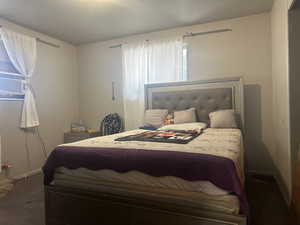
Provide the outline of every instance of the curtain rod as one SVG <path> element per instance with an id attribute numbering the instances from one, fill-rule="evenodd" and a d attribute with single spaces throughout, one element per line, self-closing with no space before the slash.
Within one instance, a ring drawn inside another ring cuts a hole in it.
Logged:
<path id="1" fill-rule="evenodd" d="M 204 32 L 194 33 L 190 32 L 192 33 L 188 33 L 184 35 L 183 34 L 183 38 L 185 38 L 197 36 L 210 34 L 215 33 L 219 33 L 232 31 L 232 29 L 219 29 L 217 30 L 213 30 Z M 122 44 L 116 44 L 118 45 L 113 45 L 108 48 L 117 48 L 122 47 Z"/>
<path id="2" fill-rule="evenodd" d="M 60 48 L 60 45 L 55 44 L 44 40 L 39 38 L 36 38 L 37 41 L 44 44 L 57 48 Z"/>
<path id="3" fill-rule="evenodd" d="M 56 48 L 60 48 L 60 46 L 56 44 L 49 42 L 39 38 L 35 37 L 38 42 L 51 46 Z M 4 26 L 0 25 L 0 28 Z"/>
<path id="4" fill-rule="evenodd" d="M 208 31 L 204 32 L 194 33 L 189 33 L 185 35 L 183 35 L 183 38 L 192 37 L 201 35 L 205 35 L 215 33 L 228 32 L 233 30 L 231 29 L 219 29 L 217 30 Z"/>

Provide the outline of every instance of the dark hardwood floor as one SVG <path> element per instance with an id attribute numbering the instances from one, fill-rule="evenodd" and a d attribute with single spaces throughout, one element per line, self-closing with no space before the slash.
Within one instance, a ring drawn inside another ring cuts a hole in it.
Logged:
<path id="1" fill-rule="evenodd" d="M 288 225 L 288 207 L 278 187 L 278 186 L 273 178 L 269 179 L 265 177 L 261 176 L 247 176 L 246 182 L 247 194 L 251 212 L 251 225 Z"/>
<path id="2" fill-rule="evenodd" d="M 14 189 L 5 197 L 0 200 L 0 225 L 44 225 L 44 205 L 43 203 L 44 199 L 43 192 L 42 175 L 38 175 L 31 177 L 27 180 L 21 180 L 16 183 Z M 288 209 L 276 184 L 272 179 L 266 181 L 254 176 L 248 176 L 247 179 L 246 186 L 248 194 L 248 198 L 251 209 L 251 219 L 252 225 L 287 225 Z"/>

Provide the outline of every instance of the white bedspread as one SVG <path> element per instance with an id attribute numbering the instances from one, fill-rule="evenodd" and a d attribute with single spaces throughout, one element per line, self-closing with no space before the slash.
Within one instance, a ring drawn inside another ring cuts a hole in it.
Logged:
<path id="1" fill-rule="evenodd" d="M 240 129 L 215 129 L 209 128 L 204 130 L 203 134 L 193 140 L 187 144 L 180 144 L 151 142 L 129 141 L 124 142 L 114 141 L 117 138 L 138 133 L 145 132 L 145 130 L 134 130 L 113 135 L 88 139 L 82 141 L 66 144 L 63 145 L 67 146 L 94 147 L 98 147 L 138 149 L 153 150 L 175 151 L 197 153 L 208 154 L 227 158 L 232 160 L 235 164 L 237 173 L 242 183 L 244 183 L 244 164 L 243 160 L 244 154 L 242 136 Z M 171 188 L 188 191 L 204 192 L 204 193 L 212 195 L 223 195 L 227 193 L 226 191 L 219 188 L 207 181 L 195 182 L 191 182 L 175 177 L 165 177 L 159 178 L 150 176 L 137 171 L 133 171 L 123 174 L 108 170 L 91 171 L 83 168 L 73 171 L 65 169 L 61 169 L 59 171 L 69 175 L 81 177 L 93 177 L 99 179 L 115 182 L 119 182 L 156 187 Z"/>

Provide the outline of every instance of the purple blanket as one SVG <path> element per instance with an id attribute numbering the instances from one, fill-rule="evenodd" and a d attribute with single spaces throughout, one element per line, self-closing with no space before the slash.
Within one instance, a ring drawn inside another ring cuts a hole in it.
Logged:
<path id="1" fill-rule="evenodd" d="M 158 177 L 163 176 L 175 176 L 190 181 L 209 181 L 223 189 L 234 193 L 239 197 L 240 203 L 240 213 L 249 216 L 249 210 L 246 196 L 236 172 L 234 162 L 229 159 L 205 154 L 167 151 L 132 149 L 101 148 L 82 147 L 63 146 L 57 148 L 52 152 L 43 168 L 44 176 L 44 184 L 49 185 L 54 177 L 55 168 L 64 167 L 69 169 L 86 168 L 92 170 L 110 169 L 122 173 L 134 170 Z"/>

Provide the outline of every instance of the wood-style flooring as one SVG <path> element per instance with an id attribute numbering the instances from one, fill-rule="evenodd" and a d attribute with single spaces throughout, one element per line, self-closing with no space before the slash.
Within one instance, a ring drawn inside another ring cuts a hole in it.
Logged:
<path id="1" fill-rule="evenodd" d="M 30 177 L 26 180 L 21 180 L 15 183 L 13 190 L 5 197 L 0 200 L 0 225 L 44 225 L 44 200 L 43 191 L 42 174 Z M 246 185 L 249 203 L 251 208 L 251 225 L 287 225 L 288 209 L 285 203 L 277 185 L 272 179 L 267 180 L 254 176 L 248 176 L 246 180 Z"/>

